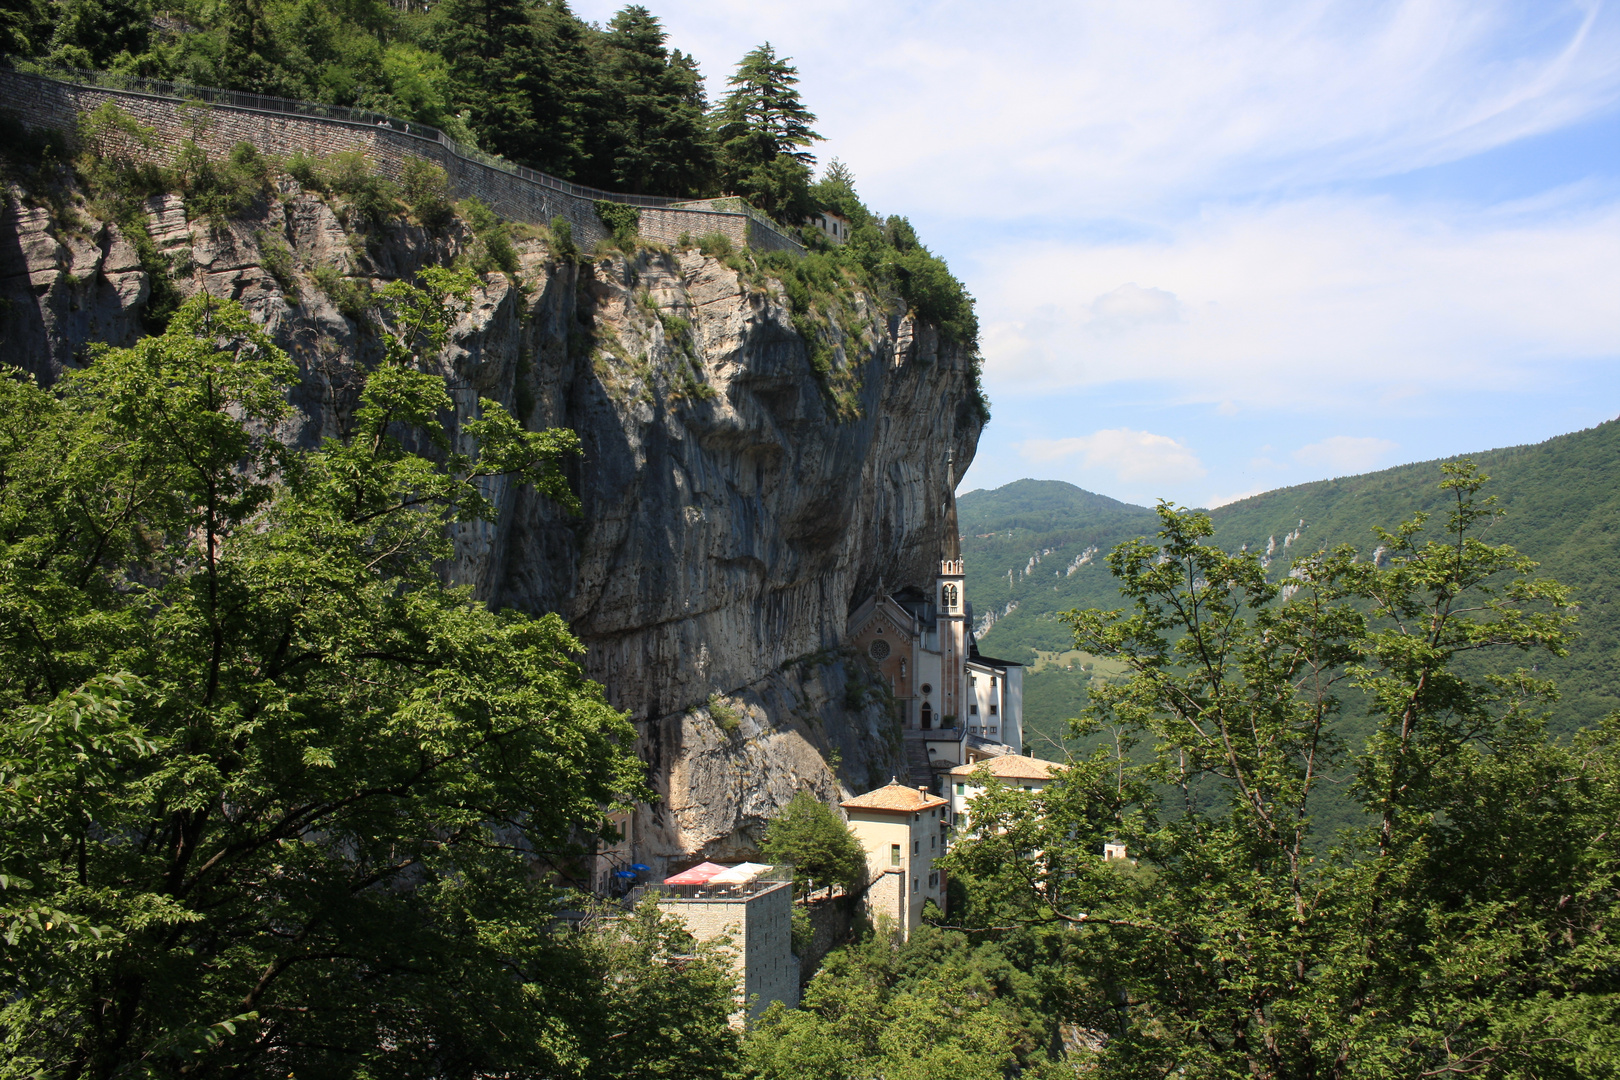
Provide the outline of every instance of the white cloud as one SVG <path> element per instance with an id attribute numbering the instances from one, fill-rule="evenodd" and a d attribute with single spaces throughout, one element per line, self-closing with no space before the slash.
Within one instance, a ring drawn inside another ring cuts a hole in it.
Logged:
<path id="1" fill-rule="evenodd" d="M 1370 471 L 1397 449 L 1399 444 L 1386 439 L 1367 437 L 1334 436 L 1301 448 L 1294 453 L 1295 460 L 1306 466 L 1324 468 L 1339 476 Z"/>
<path id="2" fill-rule="evenodd" d="M 1111 472 L 1118 482 L 1130 484 L 1179 483 L 1205 476 L 1207 471 L 1193 451 L 1173 438 L 1148 432 L 1122 428 L 1098 431 L 1089 436 L 1026 440 L 1019 448 L 1024 458 L 1040 464 L 1080 456 L 1080 469 Z"/>
<path id="3" fill-rule="evenodd" d="M 1268 487 L 1252 487 L 1234 494 L 1218 495 L 1210 495 L 1202 504 L 1205 508 L 1213 509 L 1263 493 L 1272 489 Z"/>
<path id="4" fill-rule="evenodd" d="M 1182 322 L 1185 317 L 1183 306 L 1174 294 L 1155 288 L 1142 288 L 1133 281 L 1095 298 L 1090 305 L 1090 316 L 1086 326 L 1095 333 L 1118 334 L 1146 326 Z"/>
<path id="5" fill-rule="evenodd" d="M 1548 362 L 1620 358 L 1620 201 L 1576 206 L 1528 218 L 1509 212 L 1463 212 L 1447 207 L 1402 205 L 1386 199 L 1323 196 L 1290 202 L 1213 209 L 1152 239 L 1098 243 L 1059 240 L 1002 245 L 983 253 L 975 266 L 991 396 L 1131 381 L 1163 381 L 1183 400 L 1207 401 L 1229 413 L 1241 407 L 1376 407 L 1451 389 L 1504 390 L 1546 379 Z"/>
<path id="6" fill-rule="evenodd" d="M 1128 5 L 1100 0 L 1028 0 L 1011 19 L 1002 7 L 964 1 L 858 4 L 851 0 L 664 0 L 657 7 L 675 46 L 697 54 L 716 96 L 743 52 L 767 38 L 800 67 L 803 94 L 829 141 L 820 151 L 851 163 L 869 200 L 893 211 L 1000 219 L 1036 214 L 1096 218 L 1151 205 L 1168 195 L 1256 190 L 1388 174 L 1459 157 L 1564 124 L 1615 102 L 1620 90 L 1620 12 L 1593 0 L 1397 0 L 1373 5 L 1360 0 L 1231 0 L 1146 0 Z M 576 11 L 606 21 L 620 0 L 577 0 Z"/>

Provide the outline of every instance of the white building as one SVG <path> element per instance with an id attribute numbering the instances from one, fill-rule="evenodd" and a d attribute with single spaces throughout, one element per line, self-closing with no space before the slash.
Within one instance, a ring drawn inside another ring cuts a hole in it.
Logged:
<path id="1" fill-rule="evenodd" d="M 1001 755 L 951 768 L 946 775 L 951 822 L 958 831 L 972 830 L 970 804 L 985 789 L 981 778 L 974 775 L 982 768 L 1009 787 L 1026 791 L 1040 791 L 1066 769 L 1066 765 L 1020 755 Z"/>
<path id="2" fill-rule="evenodd" d="M 850 234 L 850 223 L 846 217 L 829 210 L 823 210 L 809 216 L 809 223 L 823 232 L 836 244 L 841 245 L 848 241 Z"/>

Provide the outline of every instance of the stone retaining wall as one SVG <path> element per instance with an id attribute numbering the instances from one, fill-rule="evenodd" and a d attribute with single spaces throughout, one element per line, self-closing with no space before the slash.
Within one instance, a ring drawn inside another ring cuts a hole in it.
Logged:
<path id="1" fill-rule="evenodd" d="M 453 199 L 478 198 L 507 220 L 544 224 L 559 216 L 571 222 L 576 242 L 586 249 L 611 235 L 595 211 L 595 201 L 546 186 L 526 177 L 460 155 L 442 143 L 380 123 L 373 125 L 344 119 L 275 112 L 228 104 L 190 105 L 178 96 L 79 85 L 0 67 L 0 103 L 31 126 L 73 132 L 79 113 L 90 112 L 110 100 L 155 134 L 150 150 L 129 146 L 131 153 L 162 164 L 169 164 L 185 139 L 192 138 L 212 157 L 224 157 L 236 143 L 248 142 L 266 155 L 285 156 L 300 151 L 320 161 L 337 153 L 360 152 L 384 176 L 398 183 L 411 159 L 429 159 L 445 170 Z M 687 209 L 642 208 L 640 233 L 644 238 L 673 245 L 683 233 L 696 237 L 722 232 L 738 246 L 803 253 L 802 246 L 742 213 Z"/>

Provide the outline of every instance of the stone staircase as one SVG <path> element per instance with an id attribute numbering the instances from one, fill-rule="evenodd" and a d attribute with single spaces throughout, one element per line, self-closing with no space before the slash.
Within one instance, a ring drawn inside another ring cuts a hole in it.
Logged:
<path id="1" fill-rule="evenodd" d="M 929 764 L 929 758 L 925 741 L 907 738 L 905 744 L 909 783 L 915 787 L 926 787 L 931 793 L 934 776 Z"/>

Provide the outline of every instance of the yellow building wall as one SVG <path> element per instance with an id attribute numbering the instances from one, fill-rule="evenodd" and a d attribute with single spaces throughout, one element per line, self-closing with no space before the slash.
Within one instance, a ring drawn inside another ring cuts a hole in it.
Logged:
<path id="1" fill-rule="evenodd" d="M 888 913 L 895 921 L 897 930 L 905 937 L 922 922 L 923 903 L 930 898 L 943 908 L 943 890 L 938 884 L 930 885 L 935 860 L 944 854 L 944 834 L 940 827 L 944 807 L 937 806 L 919 814 L 849 809 L 849 826 L 866 851 L 871 887 L 866 894 L 869 914 L 875 924 L 880 913 Z M 900 864 L 896 866 L 891 863 L 892 845 L 900 845 Z"/>

